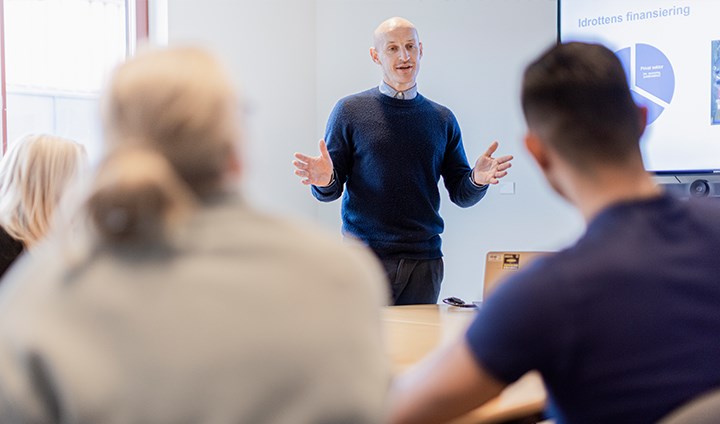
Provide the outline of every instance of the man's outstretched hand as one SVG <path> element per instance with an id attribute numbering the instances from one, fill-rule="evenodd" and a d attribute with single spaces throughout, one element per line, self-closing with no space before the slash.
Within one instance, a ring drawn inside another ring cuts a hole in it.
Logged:
<path id="1" fill-rule="evenodd" d="M 292 162 L 296 169 L 294 174 L 302 178 L 301 182 L 306 185 L 325 186 L 331 184 L 333 173 L 333 164 L 325 142 L 322 138 L 319 143 L 320 156 L 313 157 L 298 153 L 293 154 L 296 159 Z"/>
<path id="2" fill-rule="evenodd" d="M 497 150 L 499 144 L 496 140 L 490 146 L 485 153 L 476 160 L 472 175 L 473 180 L 477 185 L 493 184 L 497 184 L 499 180 L 508 174 L 507 169 L 513 165 L 509 162 L 513 159 L 513 155 L 508 155 L 498 158 L 492 157 L 493 153 Z"/>

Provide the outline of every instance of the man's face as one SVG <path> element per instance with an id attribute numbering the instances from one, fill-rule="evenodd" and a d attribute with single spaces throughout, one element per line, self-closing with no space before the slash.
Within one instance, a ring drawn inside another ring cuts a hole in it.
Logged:
<path id="1" fill-rule="evenodd" d="M 422 44 L 418 41 L 417 32 L 413 27 L 397 27 L 378 35 L 375 45 L 371 50 L 372 59 L 382 67 L 384 81 L 396 90 L 403 91 L 408 89 L 415 85 L 419 69 L 419 61 L 422 56 Z"/>

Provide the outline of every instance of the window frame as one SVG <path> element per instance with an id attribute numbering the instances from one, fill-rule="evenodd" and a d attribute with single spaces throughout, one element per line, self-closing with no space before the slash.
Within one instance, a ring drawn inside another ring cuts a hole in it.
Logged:
<path id="1" fill-rule="evenodd" d="M 148 0 L 125 0 L 126 10 L 126 30 L 127 35 L 126 44 L 128 55 L 134 54 L 137 43 L 148 39 L 149 29 L 149 10 Z M 4 156 L 7 150 L 7 101 L 5 55 L 5 25 L 4 10 L 5 0 L 0 0 L 0 122 L 2 143 L 2 147 L 0 151 L 0 157 Z"/>

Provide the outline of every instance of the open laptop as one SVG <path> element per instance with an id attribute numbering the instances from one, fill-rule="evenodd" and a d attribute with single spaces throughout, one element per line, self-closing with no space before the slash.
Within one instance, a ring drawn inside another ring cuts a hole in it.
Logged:
<path id="1" fill-rule="evenodd" d="M 491 251 L 486 254 L 483 294 L 483 300 L 486 300 L 488 295 L 494 290 L 498 283 L 507 278 L 514 273 L 525 267 L 535 259 L 541 256 L 551 254 L 554 252 L 542 251 Z"/>

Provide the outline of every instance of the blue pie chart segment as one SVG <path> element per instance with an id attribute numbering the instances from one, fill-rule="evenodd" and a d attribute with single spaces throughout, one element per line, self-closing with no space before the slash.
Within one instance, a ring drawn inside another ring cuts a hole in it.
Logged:
<path id="1" fill-rule="evenodd" d="M 659 104 L 641 95 L 634 91 L 631 91 L 631 94 L 636 104 L 643 106 L 648 109 L 647 125 L 652 124 L 663 112 L 665 108 Z"/>
<path id="2" fill-rule="evenodd" d="M 659 49 L 647 44 L 636 44 L 635 46 L 625 48 L 616 52 L 625 70 L 633 97 L 636 103 L 648 109 L 648 125 L 654 122 L 671 102 L 674 94 L 675 86 L 675 78 L 673 69 L 669 60 Z M 650 99 L 648 95 L 655 98 L 657 100 Z M 633 56 L 635 58 L 633 70 Z M 635 71 L 633 77 L 631 70 Z"/>
<path id="3" fill-rule="evenodd" d="M 668 59 L 661 51 L 654 47 L 646 44 L 636 44 L 636 86 L 646 91 L 667 103 L 672 101 L 675 85 L 675 78 L 673 69 Z"/>
<path id="4" fill-rule="evenodd" d="M 616 55 L 619 59 L 625 71 L 630 88 L 632 89 L 634 85 L 631 79 L 631 74 L 630 72 L 632 60 L 631 56 L 632 52 L 631 48 L 627 47 L 616 52 Z"/>

